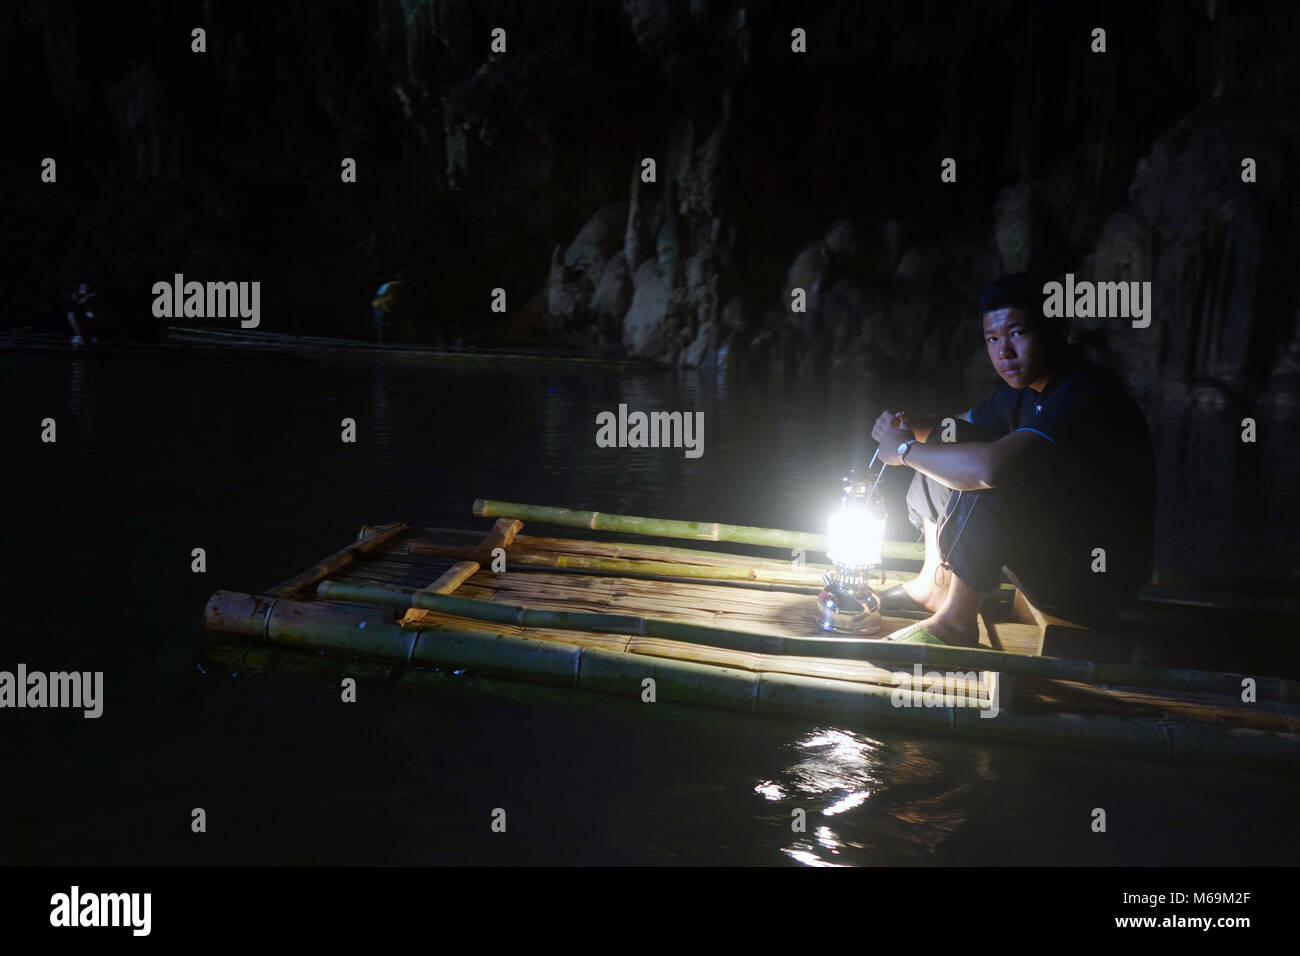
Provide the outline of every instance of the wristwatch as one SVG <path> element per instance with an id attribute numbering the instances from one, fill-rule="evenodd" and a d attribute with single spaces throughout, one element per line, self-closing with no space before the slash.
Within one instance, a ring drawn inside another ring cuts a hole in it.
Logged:
<path id="1" fill-rule="evenodd" d="M 905 456 L 910 450 L 911 446 L 919 440 L 915 438 L 904 442 L 899 445 L 896 451 L 901 464 L 905 463 Z"/>

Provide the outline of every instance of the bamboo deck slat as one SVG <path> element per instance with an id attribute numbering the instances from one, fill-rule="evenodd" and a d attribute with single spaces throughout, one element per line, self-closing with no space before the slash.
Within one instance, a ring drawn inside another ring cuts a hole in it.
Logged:
<path id="1" fill-rule="evenodd" d="M 466 580 L 479 571 L 479 565 L 474 562 L 459 562 L 444 573 L 428 587 L 433 593 L 448 594 L 453 592 Z"/>
<path id="2" fill-rule="evenodd" d="M 518 535 L 514 541 L 521 549 L 536 552 L 579 554 L 606 557 L 660 561 L 707 566 L 740 567 L 755 567 L 778 570 L 794 567 L 793 561 L 786 561 L 728 553 L 653 545 L 600 541 L 578 541 L 567 539 Z M 807 562 L 805 566 L 812 571 L 829 571 L 830 566 Z"/>
<path id="3" fill-rule="evenodd" d="M 467 579 L 476 573 L 481 567 L 476 561 L 459 562 L 448 569 L 424 589 L 436 594 L 451 594 Z M 408 627 L 420 624 L 428 618 L 429 612 L 419 608 L 411 608 L 406 611 L 401 624 Z"/>
<path id="4" fill-rule="evenodd" d="M 356 541 L 326 558 L 322 562 L 268 590 L 268 595 L 287 597 L 307 588 L 354 561 L 356 556 L 368 553 L 406 529 L 405 523 L 397 522 L 387 525 L 363 529 L 363 535 Z"/>
<path id="5" fill-rule="evenodd" d="M 815 571 L 782 566 L 775 569 L 766 568 L 674 563 L 658 560 L 643 560 L 595 556 L 574 551 L 556 552 L 516 550 L 511 556 L 511 566 L 541 569 L 576 570 L 599 574 L 678 579 L 726 580 L 813 589 L 821 588 L 823 576 Z M 486 554 L 480 549 L 417 543 L 410 546 L 413 553 L 465 560 L 486 560 Z"/>

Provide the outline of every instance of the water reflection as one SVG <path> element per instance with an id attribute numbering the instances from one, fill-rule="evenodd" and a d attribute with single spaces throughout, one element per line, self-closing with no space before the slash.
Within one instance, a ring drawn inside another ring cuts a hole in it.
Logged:
<path id="1" fill-rule="evenodd" d="M 836 863 L 823 859 L 814 852 L 806 849 L 796 847 L 785 850 L 786 854 L 797 862 L 810 866 L 827 867 L 837 867 L 842 866 L 845 864 Z"/>
<path id="2" fill-rule="evenodd" d="M 95 413 L 99 362 L 86 359 L 73 359 L 69 361 L 67 400 L 68 409 L 84 428 L 93 429 Z"/>
<path id="3" fill-rule="evenodd" d="M 862 806 L 881 788 L 884 744 L 875 739 L 835 728 L 818 728 L 790 745 L 800 757 L 784 770 L 777 780 L 762 780 L 753 790 L 771 802 L 788 803 L 793 827 L 801 823 L 810 833 L 809 839 L 798 839 L 781 851 L 804 865 L 846 865 L 826 859 L 827 855 L 838 856 L 846 846 L 861 849 L 861 845 L 845 839 L 817 818 L 835 817 Z"/>
<path id="4" fill-rule="evenodd" d="M 996 779 L 989 749 L 946 746 L 932 741 L 884 740 L 840 728 L 818 728 L 787 745 L 798 755 L 775 778 L 759 780 L 752 791 L 781 810 L 774 819 L 793 831 L 793 839 L 780 847 L 781 854 L 803 865 L 818 866 L 941 861 L 951 837 L 982 812 L 990 786 Z"/>
<path id="5" fill-rule="evenodd" d="M 392 417 L 392 397 L 389 386 L 389 366 L 383 362 L 374 362 L 371 378 L 370 403 L 370 417 L 371 429 L 375 446 L 374 461 L 380 476 L 386 479 L 389 475 L 392 460 L 394 440 Z"/>

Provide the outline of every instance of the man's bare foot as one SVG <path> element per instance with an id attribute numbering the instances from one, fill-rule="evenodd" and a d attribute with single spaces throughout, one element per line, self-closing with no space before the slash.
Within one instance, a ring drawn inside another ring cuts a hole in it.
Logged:
<path id="1" fill-rule="evenodd" d="M 922 575 L 901 584 L 903 591 L 913 600 L 932 613 L 936 613 L 942 604 L 945 592 L 929 585 L 927 577 Z"/>
<path id="2" fill-rule="evenodd" d="M 933 616 L 920 622 L 924 629 L 950 646 L 975 647 L 979 645 L 979 634 L 978 625 L 972 621 L 969 625 L 962 627 L 955 626 L 943 617 Z"/>

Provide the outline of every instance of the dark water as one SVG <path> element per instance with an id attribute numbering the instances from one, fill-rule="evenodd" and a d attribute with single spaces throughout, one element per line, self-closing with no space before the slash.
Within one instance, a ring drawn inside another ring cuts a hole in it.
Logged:
<path id="1" fill-rule="evenodd" d="M 629 703 L 579 693 L 516 689 L 499 695 L 461 678 L 431 690 L 362 685 L 356 705 L 341 705 L 336 685 L 286 675 L 239 679 L 198 673 L 193 664 L 206 596 L 219 588 L 257 592 L 349 542 L 363 523 L 482 526 L 468 515 L 474 497 L 804 529 L 819 528 L 850 458 L 870 455 L 869 425 L 882 406 L 963 410 L 972 398 L 854 383 L 792 383 L 709 374 L 452 363 L 421 367 L 359 361 L 301 364 L 4 357 L 5 553 L 0 669 L 104 670 L 105 716 L 89 721 L 70 711 L 0 711 L 2 863 L 623 863 L 884 864 L 907 863 L 1288 863 L 1298 856 L 1300 783 L 1261 775 L 1157 766 L 1121 759 L 860 732 L 835 727 Z M 1277 576 L 1300 568 L 1295 422 L 1260 418 L 1258 444 L 1240 443 L 1240 414 L 1149 408 L 1161 471 L 1158 563 L 1166 570 Z M 705 455 L 693 461 L 677 450 L 596 448 L 594 415 L 622 401 L 634 409 L 703 410 Z M 890 475 L 896 537 L 911 530 L 900 514 L 906 474 Z M 356 418 L 359 442 L 340 442 L 341 418 Z M 206 809 L 208 834 L 190 833 L 192 808 Z M 58 443 L 40 443 L 41 419 L 57 420 Z M 1108 834 L 1090 832 L 1094 807 L 1108 810 Z M 190 572 L 192 548 L 206 548 L 207 574 Z M 507 833 L 490 832 L 493 809 L 507 810 Z M 807 833 L 791 832 L 792 810 L 807 811 Z"/>

